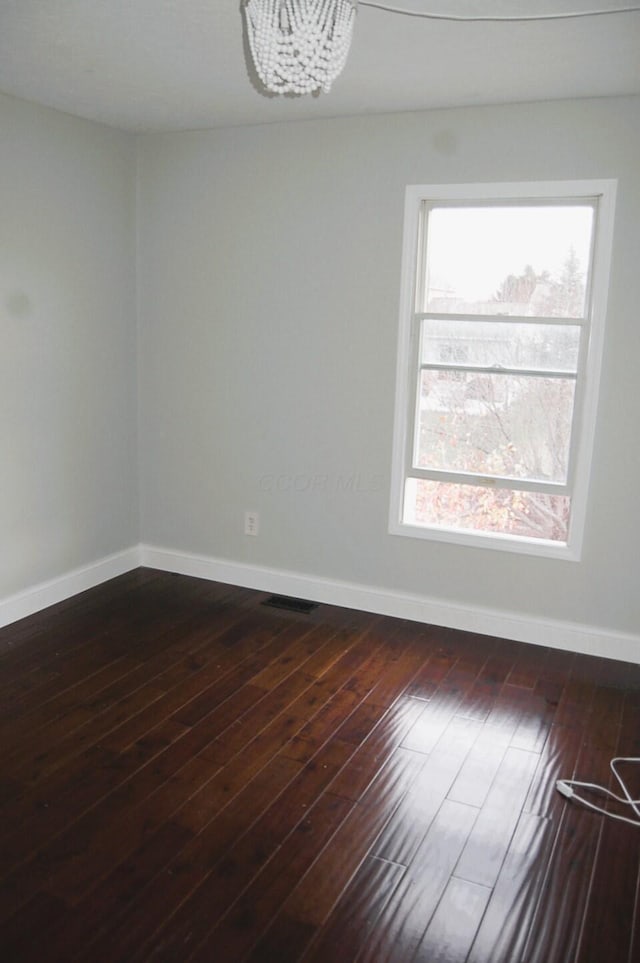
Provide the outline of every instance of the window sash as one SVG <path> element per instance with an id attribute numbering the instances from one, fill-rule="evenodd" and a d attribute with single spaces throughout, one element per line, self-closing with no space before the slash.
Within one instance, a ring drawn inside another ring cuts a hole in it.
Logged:
<path id="1" fill-rule="evenodd" d="M 426 315 L 414 315 L 412 327 L 412 342 L 410 354 L 410 382 L 412 389 L 409 393 L 409 412 L 407 418 L 407 442 L 405 446 L 404 469 L 404 478 L 422 478 L 488 487 L 496 487 L 543 492 L 549 494 L 562 494 L 571 495 L 574 483 L 579 442 L 579 422 L 582 403 L 581 391 L 590 330 L 590 325 L 586 319 L 582 324 L 577 370 L 573 372 L 513 369 L 472 366 L 453 363 L 420 363 L 420 343 L 422 322 L 438 315 Z M 415 464 L 418 444 L 420 409 L 421 374 L 422 370 L 459 371 L 476 374 L 483 373 L 522 377 L 557 378 L 572 380 L 576 383 L 572 414 L 566 482 L 562 483 L 490 473 L 479 473 L 419 467 Z M 575 323 L 573 319 L 561 320 L 566 325 Z M 536 318 L 535 323 L 542 323 Z"/>
<path id="2" fill-rule="evenodd" d="M 580 388 L 583 378 L 590 330 L 593 254 L 597 227 L 598 197 L 590 198 L 540 198 L 535 202 L 525 199 L 467 201 L 433 202 L 423 201 L 420 207 L 415 267 L 414 308 L 412 312 L 410 366 L 413 390 L 410 394 L 410 408 L 404 464 L 404 478 L 419 478 L 485 487 L 538 492 L 571 496 L 579 440 Z M 417 306 L 424 303 L 426 291 L 426 276 L 428 221 L 430 211 L 447 207 L 473 207 L 480 209 L 506 206 L 517 208 L 534 206 L 547 207 L 592 206 L 594 210 L 590 254 L 585 273 L 584 315 L 575 317 L 551 317 L 544 315 L 473 314 L 424 311 L 416 310 Z M 511 375 L 515 377 L 532 377 L 570 379 L 576 383 L 570 430 L 566 483 L 562 483 L 490 473 L 421 467 L 415 465 L 419 441 L 421 373 L 425 370 Z M 553 325 L 559 327 L 580 327 L 581 333 L 576 371 L 508 368 L 497 366 L 480 366 L 451 362 L 421 362 L 421 339 L 424 322 L 442 319 L 482 324 L 489 322 L 530 326 Z"/>

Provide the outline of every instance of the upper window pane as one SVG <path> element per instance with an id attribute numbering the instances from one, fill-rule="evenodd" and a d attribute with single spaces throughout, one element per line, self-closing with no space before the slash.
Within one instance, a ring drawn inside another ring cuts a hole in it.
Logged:
<path id="1" fill-rule="evenodd" d="M 593 224 L 593 207 L 589 205 L 559 205 L 460 207 L 433 207 L 428 213 L 425 273 L 423 303 L 417 306 L 418 311 L 433 313 L 572 318 L 584 317 Z"/>
<path id="2" fill-rule="evenodd" d="M 509 368 L 523 370 L 577 372 L 580 340 L 580 327 L 576 325 L 490 321 L 466 321 L 450 318 L 432 318 L 422 321 L 421 364 L 439 364 L 457 366 Z"/>

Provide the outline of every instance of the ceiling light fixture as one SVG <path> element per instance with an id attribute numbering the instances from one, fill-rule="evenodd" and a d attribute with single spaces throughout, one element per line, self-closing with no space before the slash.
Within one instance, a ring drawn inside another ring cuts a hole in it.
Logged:
<path id="1" fill-rule="evenodd" d="M 250 49 L 258 76 L 267 90 L 274 93 L 305 94 L 321 90 L 327 92 L 344 67 L 350 46 L 358 0 L 247 0 L 244 7 Z"/>
<path id="2" fill-rule="evenodd" d="M 351 42 L 358 0 L 243 0 L 249 45 L 257 74 L 267 91 L 278 94 L 304 94 L 322 91 L 326 93 L 345 65 Z M 560 20 L 616 14 L 640 12 L 639 5 L 605 9 L 580 10 L 571 12 L 504 16 L 443 14 L 395 7 L 380 0 L 359 0 L 360 4 L 388 12 L 425 19 L 464 22 L 523 22 Z"/>

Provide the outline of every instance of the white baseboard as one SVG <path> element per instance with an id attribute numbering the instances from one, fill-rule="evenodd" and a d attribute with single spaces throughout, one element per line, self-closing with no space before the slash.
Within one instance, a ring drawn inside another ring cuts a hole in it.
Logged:
<path id="1" fill-rule="evenodd" d="M 0 600 L 0 628 L 75 595 L 140 566 L 140 547 L 136 546 L 111 555 L 58 577 L 39 584 L 18 594 Z"/>
<path id="2" fill-rule="evenodd" d="M 140 548 L 140 564 L 153 568 L 264 591 L 277 593 L 350 608 L 535 644 L 640 664 L 640 636 L 565 621 L 531 617 L 507 611 L 455 604 L 434 599 L 356 584 L 303 575 L 287 571 L 255 566 L 208 557 L 203 557 L 142 544 Z"/>

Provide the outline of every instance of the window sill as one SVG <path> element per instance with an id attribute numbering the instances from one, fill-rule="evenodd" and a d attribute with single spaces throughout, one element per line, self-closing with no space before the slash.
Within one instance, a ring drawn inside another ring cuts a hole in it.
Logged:
<path id="1" fill-rule="evenodd" d="M 568 543 L 518 536 L 504 535 L 496 533 L 482 533 L 444 528 L 420 526 L 407 523 L 399 523 L 392 521 L 389 526 L 389 534 L 441 542 L 468 547 L 495 550 L 538 557 L 543 557 L 566 561 L 580 561 L 580 551 Z"/>

